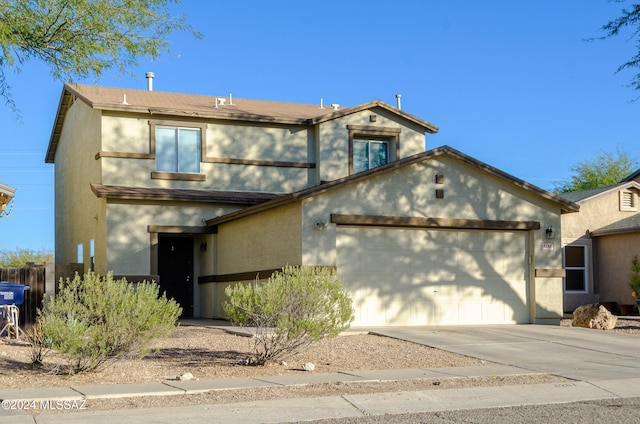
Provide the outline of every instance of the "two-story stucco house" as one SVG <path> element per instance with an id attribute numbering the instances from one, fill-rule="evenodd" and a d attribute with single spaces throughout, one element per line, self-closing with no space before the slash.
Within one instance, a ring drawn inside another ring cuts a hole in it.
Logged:
<path id="1" fill-rule="evenodd" d="M 566 274 L 564 286 L 564 299 L 565 311 L 569 312 L 581 305 L 600 302 L 608 304 L 616 311 L 622 304 L 632 306 L 636 303 L 628 286 L 631 262 L 634 255 L 640 256 L 640 212 L 639 205 L 640 183 L 640 170 L 619 183 L 611 186 L 562 194 L 564 197 L 580 205 L 579 213 L 562 215 L 562 241 Z"/>
<path id="2" fill-rule="evenodd" d="M 312 105 L 66 84 L 62 93 L 45 161 L 55 164 L 56 262 L 62 264 L 80 261 L 100 274 L 110 271 L 129 280 L 154 279 L 183 306 L 185 316 L 223 318 L 224 288 L 233 282 L 265 278 L 285 265 L 333 266 L 342 277 L 356 307 L 356 325 L 523 323 L 557 323 L 562 313 L 562 257 L 558 240 L 546 239 L 546 229 L 553 228 L 559 234 L 561 213 L 577 211 L 575 204 L 526 183 L 446 146 L 425 151 L 425 135 L 438 131 L 434 125 L 386 103 L 377 100 L 352 107 Z"/>

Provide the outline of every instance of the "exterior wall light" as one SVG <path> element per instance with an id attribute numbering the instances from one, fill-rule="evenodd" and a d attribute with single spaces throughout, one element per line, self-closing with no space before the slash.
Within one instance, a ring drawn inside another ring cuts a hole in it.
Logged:
<path id="1" fill-rule="evenodd" d="M 554 231 L 552 227 L 552 225 L 549 225 L 545 231 L 546 240 L 547 239 L 553 239 L 554 237 Z"/>
<path id="2" fill-rule="evenodd" d="M 206 241 L 203 241 L 200 245 L 200 251 L 202 252 L 206 252 L 207 248 L 207 244 Z"/>

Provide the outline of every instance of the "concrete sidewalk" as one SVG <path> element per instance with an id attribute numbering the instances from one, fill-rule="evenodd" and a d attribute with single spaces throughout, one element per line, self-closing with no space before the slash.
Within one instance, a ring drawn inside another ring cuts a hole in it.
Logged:
<path id="1" fill-rule="evenodd" d="M 567 327 L 527 325 L 507 326 L 449 327 L 391 327 L 366 329 L 374 333 L 415 342 L 498 363 L 479 367 L 364 371 L 251 378 L 189 381 L 168 381 L 163 383 L 87 386 L 15 390 L 0 390 L 0 399 L 4 400 L 0 413 L 1 423 L 34 423 L 34 419 L 23 410 L 9 410 L 5 407 L 25 405 L 21 400 L 31 400 L 30 406 L 35 406 L 35 423 L 112 422 L 117 419 L 120 424 L 136 422 L 174 423 L 177 416 L 182 421 L 192 423 L 228 422 L 247 423 L 273 423 L 371 415 L 558 403 L 602 399 L 640 397 L 640 340 L 637 336 Z M 482 387 L 352 395 L 168 408 L 156 408 L 141 410 L 95 411 L 73 411 L 56 414 L 38 414 L 37 409 L 43 409 L 59 401 L 62 406 L 73 401 L 90 403 L 91 398 L 178 395 L 209 391 L 269 386 L 274 387 L 331 382 L 360 382 L 414 379 L 517 375 L 529 373 L 548 373 L 570 378 L 570 382 L 494 387 Z"/>

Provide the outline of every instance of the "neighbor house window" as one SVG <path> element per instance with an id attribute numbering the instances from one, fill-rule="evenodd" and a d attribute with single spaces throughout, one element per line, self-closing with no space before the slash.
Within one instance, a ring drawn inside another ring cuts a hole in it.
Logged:
<path id="1" fill-rule="evenodd" d="M 365 140 L 355 139 L 353 142 L 353 172 L 357 173 L 389 163 L 389 149 L 387 141 Z"/>
<path id="2" fill-rule="evenodd" d="M 352 125 L 348 125 L 349 135 L 349 174 L 357 173 L 381 166 L 398 159 L 400 155 L 400 137 L 401 129 L 397 128 L 370 126 Z"/>
<path id="3" fill-rule="evenodd" d="M 162 172 L 187 173 L 200 173 L 201 151 L 201 143 L 202 137 L 200 128 L 191 128 L 155 126 L 155 135 L 156 170 Z"/>
<path id="4" fill-rule="evenodd" d="M 565 281 L 565 291 L 578 292 L 586 292 L 587 288 L 586 279 L 587 275 L 586 256 L 586 246 L 569 246 L 564 247 L 564 265 L 566 274 Z"/>

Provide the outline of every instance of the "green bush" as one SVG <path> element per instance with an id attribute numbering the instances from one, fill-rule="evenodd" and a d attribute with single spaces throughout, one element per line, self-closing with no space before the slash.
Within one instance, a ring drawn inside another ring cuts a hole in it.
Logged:
<path id="1" fill-rule="evenodd" d="M 631 269 L 629 277 L 629 286 L 632 292 L 632 296 L 637 300 L 635 301 L 640 301 L 640 261 L 637 255 L 634 255 L 631 262 Z"/>
<path id="2" fill-rule="evenodd" d="M 37 321 L 42 333 L 40 339 L 49 347 L 67 358 L 70 373 L 93 370 L 122 358 L 140 358 L 149 353 L 152 343 L 160 338 L 168 336 L 173 329 L 181 312 L 181 307 L 172 299 L 168 301 L 165 295 L 159 296 L 159 287 L 154 283 L 144 282 L 136 284 L 128 283 L 126 279 L 114 280 L 110 273 L 105 277 L 92 273 L 86 273 L 82 279 L 77 273 L 73 280 L 61 281 L 59 292 L 55 295 L 44 299 L 43 308 L 39 310 Z"/>
<path id="3" fill-rule="evenodd" d="M 292 267 L 288 266 L 275 273 L 265 282 L 261 283 L 257 278 L 255 282 L 245 284 L 239 283 L 225 290 L 230 300 L 224 304 L 224 309 L 233 324 L 250 328 L 254 331 L 252 356 L 248 362 L 254 365 L 263 365 L 270 361 L 278 361 L 301 351 L 312 343 L 327 337 L 333 337 L 348 328 L 354 317 L 354 312 L 351 299 L 344 289 L 341 278 L 328 268 L 318 267 Z"/>

